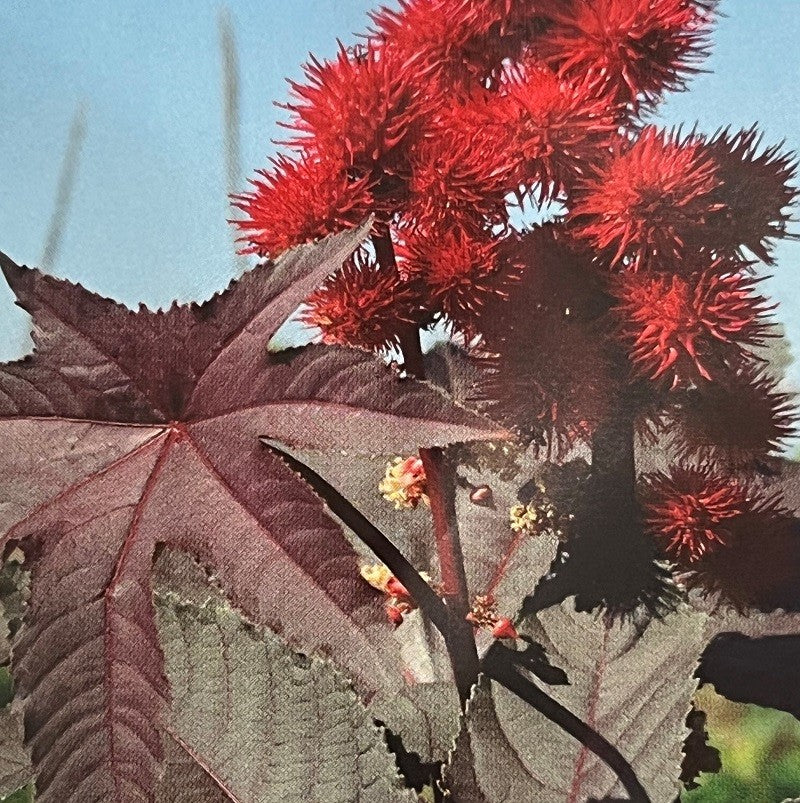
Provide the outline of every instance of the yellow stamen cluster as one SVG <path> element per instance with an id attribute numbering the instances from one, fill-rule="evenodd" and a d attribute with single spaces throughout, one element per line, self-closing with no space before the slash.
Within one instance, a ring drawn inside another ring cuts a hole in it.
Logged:
<path id="1" fill-rule="evenodd" d="M 519 635 L 512 621 L 507 617 L 498 615 L 496 601 L 491 594 L 475 596 L 470 612 L 466 616 L 467 621 L 478 627 L 490 630 L 495 638 L 506 639 L 516 639 Z"/>
<path id="2" fill-rule="evenodd" d="M 496 601 L 492 595 L 479 595 L 474 598 L 471 610 L 467 615 L 467 620 L 479 627 L 492 628 L 498 619 Z"/>
<path id="3" fill-rule="evenodd" d="M 429 504 L 424 467 L 418 456 L 405 457 L 396 457 L 387 467 L 384 478 L 379 482 L 378 489 L 385 499 L 394 504 L 396 510 L 416 508 L 420 501 L 427 505 Z"/>
<path id="4" fill-rule="evenodd" d="M 389 568 L 382 564 L 368 564 L 362 566 L 360 570 L 361 577 L 374 588 L 384 593 L 387 593 L 387 584 L 393 576 Z"/>
<path id="5" fill-rule="evenodd" d="M 566 539 L 566 529 L 569 523 L 574 518 L 572 514 L 562 515 L 554 504 L 548 499 L 545 487 L 538 483 L 536 497 L 526 504 L 516 504 L 509 509 L 509 521 L 511 529 L 518 533 L 525 531 L 533 535 L 554 534 L 561 540 Z"/>
<path id="6" fill-rule="evenodd" d="M 384 593 L 391 594 L 390 584 L 395 580 L 394 576 L 388 567 L 382 564 L 366 564 L 361 566 L 360 571 L 361 577 L 374 588 Z M 429 584 L 432 582 L 430 574 L 422 570 L 418 575 Z"/>
<path id="7" fill-rule="evenodd" d="M 368 564 L 362 566 L 360 570 L 361 577 L 374 588 L 386 596 L 385 611 L 390 622 L 397 627 L 404 621 L 404 616 L 417 609 L 417 605 L 405 587 L 384 564 Z M 420 572 L 420 577 L 431 585 L 431 576 L 424 572 Z M 439 593 L 439 588 L 435 585 L 431 586 Z"/>

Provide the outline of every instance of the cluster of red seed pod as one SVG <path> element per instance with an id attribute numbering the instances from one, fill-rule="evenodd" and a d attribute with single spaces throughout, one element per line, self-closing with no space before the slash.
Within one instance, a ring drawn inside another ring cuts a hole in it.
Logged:
<path id="1" fill-rule="evenodd" d="M 375 215 L 380 242 L 366 249 L 311 298 L 302 320 L 321 331 L 321 340 L 378 350 L 397 345 L 404 331 L 444 321 L 474 349 L 482 370 L 476 395 L 521 438 L 557 451 L 591 439 L 626 395 L 637 400 L 657 435 L 670 427 L 668 439 L 687 469 L 649 483 L 645 515 L 666 556 L 696 572 L 732 540 L 716 528 L 720 505 L 784 531 L 784 521 L 753 502 L 759 492 L 749 488 L 750 508 L 717 491 L 710 474 L 687 463 L 712 467 L 724 485 L 773 452 L 793 429 L 790 402 L 760 365 L 757 351 L 768 341 L 770 305 L 758 291 L 753 260 L 771 261 L 774 241 L 787 235 L 795 163 L 780 147 L 763 147 L 756 128 L 710 134 L 662 130 L 643 121 L 667 91 L 681 90 L 706 56 L 717 0 L 402 0 L 396 8 L 376 11 L 362 45 L 306 66 L 305 80 L 291 84 L 288 154 L 276 159 L 235 202 L 246 214 L 239 223 L 246 250 L 268 256 Z M 525 205 L 557 207 L 556 220 L 520 232 L 512 223 Z"/>

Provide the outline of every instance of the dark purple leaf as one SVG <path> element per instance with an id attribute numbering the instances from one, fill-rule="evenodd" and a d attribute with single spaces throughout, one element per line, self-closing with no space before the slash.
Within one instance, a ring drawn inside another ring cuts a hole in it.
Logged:
<path id="1" fill-rule="evenodd" d="M 156 544 L 168 543 L 188 551 L 206 565 L 233 603 L 259 624 L 280 632 L 291 646 L 329 655 L 367 696 L 403 684 L 393 640 L 372 590 L 359 578 L 356 554 L 312 490 L 258 441 L 259 436 L 316 449 L 344 447 L 362 451 L 396 451 L 498 435 L 492 424 L 460 408 L 429 386 L 400 378 L 370 356 L 354 350 L 311 348 L 286 361 L 267 354 L 268 339 L 315 285 L 340 266 L 368 232 L 366 227 L 288 253 L 275 264 L 256 269 L 204 304 L 134 312 L 73 285 L 18 266 L 3 256 L 1 266 L 21 305 L 34 316 L 36 352 L 22 361 L 0 366 L 0 534 L 4 543 L 19 542 L 26 553 L 33 584 L 29 615 L 14 652 L 15 672 L 26 712 L 26 730 L 38 775 L 38 801 L 151 800 L 162 753 L 158 722 L 168 691 L 153 623 L 150 570 Z"/>

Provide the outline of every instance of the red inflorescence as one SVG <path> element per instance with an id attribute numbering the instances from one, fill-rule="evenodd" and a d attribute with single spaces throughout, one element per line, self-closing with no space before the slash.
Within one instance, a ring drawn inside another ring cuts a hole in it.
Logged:
<path id="1" fill-rule="evenodd" d="M 712 20 L 713 3 L 690 0 L 572 0 L 570 4 L 552 14 L 556 24 L 543 39 L 542 53 L 547 62 L 567 77 L 602 76 L 610 99 L 637 107 L 639 103 L 653 104 L 665 90 L 683 89 L 687 78 L 698 71 L 699 64 L 708 54 L 707 38 Z"/>
<path id="2" fill-rule="evenodd" d="M 651 379 L 665 381 L 673 387 L 706 380 L 710 381 L 722 378 L 749 357 L 748 347 L 762 345 L 769 329 L 764 319 L 770 308 L 763 297 L 754 294 L 755 280 L 742 273 L 720 273 L 718 264 L 705 271 L 685 277 L 671 274 L 628 273 L 621 275 L 615 284 L 618 303 L 615 311 L 619 321 L 620 336 L 628 347 L 630 359 L 638 373 Z"/>
<path id="3" fill-rule="evenodd" d="M 421 279 L 426 287 L 429 307 L 446 315 L 449 322 L 469 337 L 474 335 L 478 318 L 487 300 L 494 296 L 503 296 L 513 273 L 513 268 L 504 265 L 505 275 L 500 274 L 501 267 L 497 258 L 497 242 L 488 234 L 476 235 L 461 227 L 441 232 L 410 231 L 398 252 L 401 270 L 408 276 Z"/>
<path id="4" fill-rule="evenodd" d="M 518 154 L 520 158 L 519 184 L 526 188 L 538 187 L 539 202 L 557 197 L 572 187 L 574 180 L 585 172 L 589 164 L 600 156 L 618 126 L 613 107 L 597 93 L 597 81 L 570 82 L 558 78 L 549 68 L 533 63 L 507 71 L 499 102 L 485 107 L 496 125 L 500 127 L 510 152 Z"/>
<path id="5" fill-rule="evenodd" d="M 754 500 L 752 491 L 746 486 L 729 478 L 714 475 L 708 467 L 696 468 L 682 466 L 673 469 L 669 474 L 658 473 L 645 477 L 644 504 L 646 526 L 661 544 L 669 557 L 681 563 L 691 564 L 719 545 L 728 543 L 730 522 L 738 516 L 754 511 L 759 503 Z"/>
<path id="6" fill-rule="evenodd" d="M 287 125 L 299 135 L 287 143 L 330 156 L 336 155 L 361 174 L 374 176 L 376 180 L 384 175 L 393 176 L 403 172 L 409 136 L 419 110 L 417 99 L 421 89 L 412 71 L 388 52 L 372 46 L 349 52 L 342 45 L 336 60 L 323 63 L 313 59 L 305 68 L 306 83 L 291 82 L 295 102 L 286 105 L 295 118 Z"/>
<path id="7" fill-rule="evenodd" d="M 507 301 L 498 299 L 488 304 L 480 322 L 483 338 L 478 366 L 483 368 L 476 392 L 487 404 L 489 411 L 527 439 L 547 447 L 550 452 L 559 452 L 579 439 L 589 438 L 599 422 L 607 416 L 614 396 L 614 383 L 601 321 L 605 301 L 588 257 L 576 249 L 560 225 L 547 224 L 528 233 L 514 248 L 505 248 L 502 258 L 522 267 L 520 280 L 510 286 Z"/>
<path id="8" fill-rule="evenodd" d="M 493 116 L 493 99 L 482 92 L 463 104 L 457 104 L 437 114 L 426 134 L 415 146 L 411 154 L 410 200 L 404 211 L 412 225 L 428 228 L 439 226 L 445 228 L 463 220 L 476 221 L 483 219 L 492 224 L 504 224 L 508 218 L 506 195 L 516 186 L 520 162 L 519 154 L 509 147 L 507 132 Z"/>
<path id="9" fill-rule="evenodd" d="M 787 226 L 790 220 L 789 208 L 797 198 L 798 190 L 790 184 L 797 166 L 793 154 L 781 153 L 780 146 L 767 147 L 759 153 L 762 135 L 754 128 L 732 133 L 725 129 L 710 139 L 706 148 L 716 163 L 717 185 L 714 192 L 721 209 L 711 220 L 712 231 L 707 233 L 708 238 L 718 249 L 734 252 L 743 246 L 766 263 L 772 263 L 770 241 L 787 236 Z"/>
<path id="10" fill-rule="evenodd" d="M 343 163 L 325 157 L 307 156 L 296 161 L 280 156 L 273 160 L 274 168 L 269 171 L 259 171 L 262 178 L 251 180 L 254 191 L 234 197 L 234 205 L 245 212 L 247 219 L 234 221 L 235 225 L 245 233 L 242 239 L 250 244 L 243 251 L 274 257 L 288 248 L 358 224 L 370 213 L 373 203 L 368 181 L 364 178 L 353 180 L 349 178 Z"/>
<path id="11" fill-rule="evenodd" d="M 651 267 L 662 270 L 679 268 L 687 242 L 702 241 L 702 232 L 710 216 L 720 208 L 721 202 L 713 195 L 717 184 L 716 165 L 698 137 L 692 135 L 682 140 L 677 136 L 648 126 L 635 141 L 619 143 L 614 157 L 598 163 L 578 186 L 570 213 L 578 235 L 601 252 L 609 252 L 612 264 L 626 263 L 630 268 Z"/>
<path id="12" fill-rule="evenodd" d="M 795 434 L 796 417 L 791 396 L 777 389 L 777 383 L 760 369 L 749 367 L 713 382 L 704 382 L 696 387 L 679 394 L 670 414 L 672 445 L 682 458 L 696 458 L 706 462 L 710 460 L 734 469 L 748 468 L 757 462 L 763 462 L 780 449 L 786 440 Z"/>
<path id="13" fill-rule="evenodd" d="M 400 0 L 398 9 L 383 8 L 371 15 L 375 26 L 375 40 L 390 49 L 414 67 L 419 81 L 439 84 L 442 90 L 455 87 L 458 91 L 484 86 L 487 80 L 499 72 L 504 59 L 510 55 L 508 42 L 499 30 L 492 32 L 492 19 L 487 16 L 485 5 L 468 0 Z"/>
<path id="14" fill-rule="evenodd" d="M 768 605 L 800 585 L 800 536 L 776 501 L 760 497 L 749 484 L 721 476 L 767 465 L 796 423 L 789 399 L 761 369 L 756 351 L 771 334 L 768 305 L 751 273 L 753 256 L 770 263 L 775 239 L 788 236 L 789 207 L 797 198 L 794 157 L 779 146 L 763 148 L 756 128 L 705 135 L 664 131 L 640 121 L 666 90 L 682 89 L 707 52 L 707 35 L 719 0 L 400 0 L 374 13 L 366 43 L 323 63 L 312 58 L 288 105 L 295 158 L 279 157 L 235 203 L 247 216 L 237 223 L 250 252 L 274 256 L 287 248 L 358 223 L 372 212 L 379 224 L 373 258 L 363 251 L 311 297 L 302 320 L 320 329 L 322 341 L 377 350 L 401 348 L 409 332 L 443 319 L 473 351 L 477 376 L 474 392 L 484 409 L 526 440 L 558 454 L 583 439 L 602 452 L 602 432 L 616 431 L 620 409 L 654 439 L 666 434 L 681 461 L 703 460 L 704 469 L 681 467 L 646 481 L 647 524 L 690 584 L 720 591 L 738 604 Z M 517 235 L 516 199 L 524 216 L 536 203 L 564 207 L 560 220 Z M 766 574 L 783 549 L 790 557 L 776 584 L 737 581 L 745 555 Z M 400 592 L 391 598 L 388 612 L 397 623 L 412 606 Z"/>
<path id="15" fill-rule="evenodd" d="M 301 315 L 302 322 L 321 329 L 323 343 L 356 346 L 367 349 L 381 350 L 395 344 L 402 326 L 418 325 L 424 316 L 419 284 L 403 280 L 395 270 L 388 270 L 373 264 L 364 257 L 349 262 L 308 299 L 307 308 Z"/>

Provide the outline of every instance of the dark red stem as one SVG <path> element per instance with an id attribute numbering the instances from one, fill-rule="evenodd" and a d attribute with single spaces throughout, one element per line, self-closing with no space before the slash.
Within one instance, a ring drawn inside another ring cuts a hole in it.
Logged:
<path id="1" fill-rule="evenodd" d="M 448 606 L 453 612 L 454 632 L 445 637 L 455 679 L 462 705 L 466 704 L 478 675 L 478 659 L 472 626 L 465 618 L 471 608 L 455 507 L 456 479 L 455 472 L 442 449 L 432 448 L 419 451 L 426 475 L 427 494 L 430 502 L 442 583 Z M 417 326 L 405 326 L 399 334 L 404 369 L 408 375 L 421 379 L 425 379 L 425 367 Z M 386 269 L 396 269 L 395 255 L 388 228 L 378 230 L 372 237 L 378 261 Z"/>

